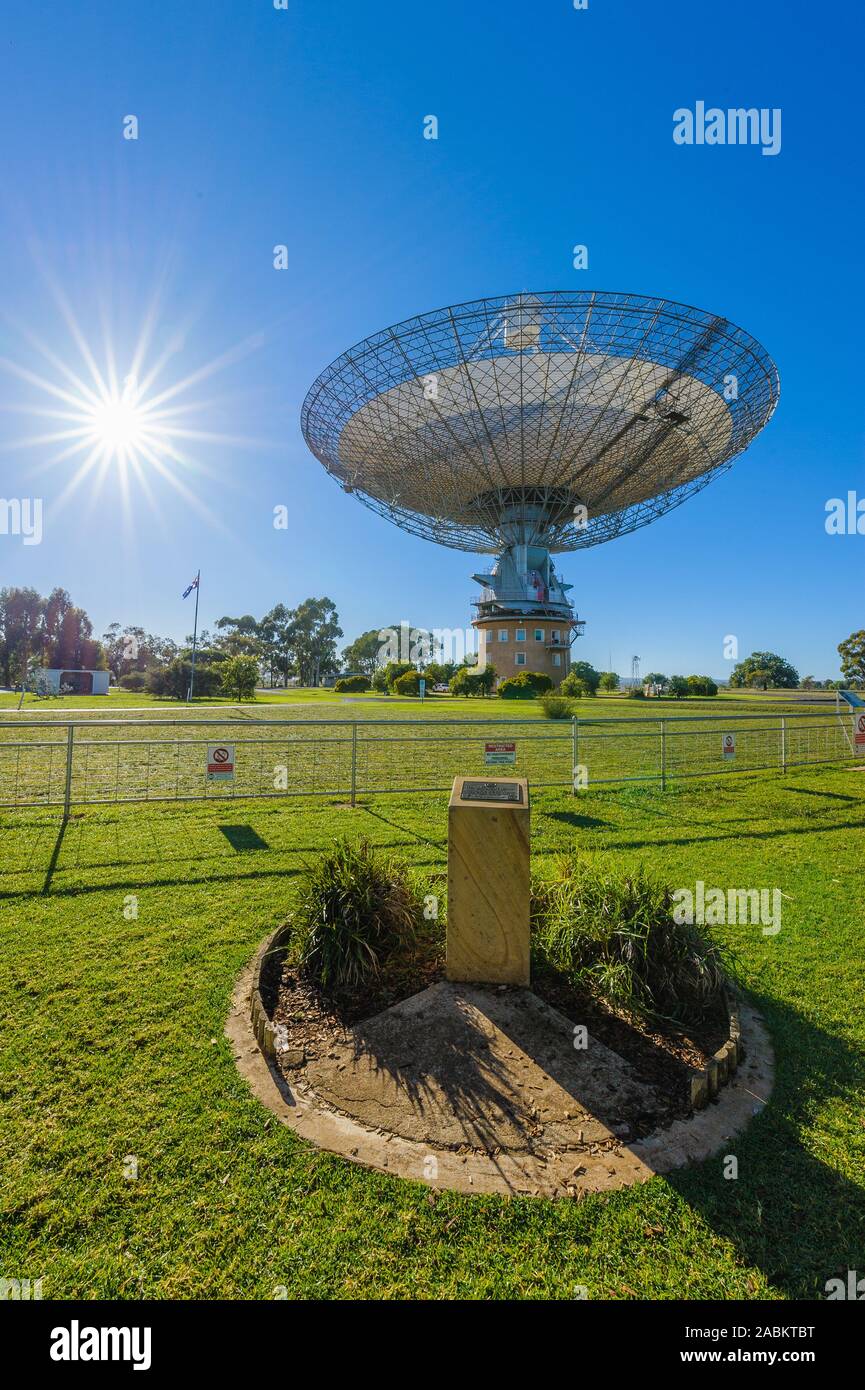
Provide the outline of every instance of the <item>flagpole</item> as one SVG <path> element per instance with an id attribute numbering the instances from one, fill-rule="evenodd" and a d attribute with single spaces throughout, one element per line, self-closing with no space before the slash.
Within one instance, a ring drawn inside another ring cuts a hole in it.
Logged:
<path id="1" fill-rule="evenodd" d="M 187 700 L 189 704 L 193 697 L 195 672 L 195 668 L 197 641 L 197 631 L 199 600 L 200 586 L 200 569 L 196 577 L 196 601 L 195 606 L 194 629 L 191 663 L 191 676 Z"/>

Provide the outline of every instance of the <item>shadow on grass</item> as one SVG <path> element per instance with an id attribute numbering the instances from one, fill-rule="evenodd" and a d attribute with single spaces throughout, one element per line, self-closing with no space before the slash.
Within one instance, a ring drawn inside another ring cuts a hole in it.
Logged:
<path id="1" fill-rule="evenodd" d="M 706 843 L 730 841 L 766 841 L 804 835 L 825 834 L 847 830 L 865 830 L 865 818 L 855 819 L 820 825 L 810 823 L 801 827 L 793 827 L 788 824 L 769 830 L 753 830 L 744 835 L 741 831 L 703 835 L 692 833 L 681 836 L 632 840 L 616 840 L 609 843 L 608 848 L 619 850 L 626 849 L 661 848 L 665 846 L 692 846 Z"/>
<path id="2" fill-rule="evenodd" d="M 218 825 L 217 829 L 223 834 L 235 851 L 240 852 L 270 849 L 269 845 L 250 825 Z"/>
<path id="3" fill-rule="evenodd" d="M 550 811 L 540 808 L 542 814 L 549 819 L 557 821 L 576 829 L 588 829 L 611 825 L 608 821 L 595 817 L 584 815 L 570 811 Z"/>
<path id="4" fill-rule="evenodd" d="M 65 816 L 61 821 L 46 871 L 45 877 L 41 891 L 41 896 L 47 896 L 51 890 L 51 886 L 59 858 L 68 823 Z"/>
<path id="5" fill-rule="evenodd" d="M 447 844 L 446 837 L 435 839 L 429 838 L 421 834 L 412 827 L 401 824 L 398 820 L 387 817 L 379 811 L 373 810 L 371 806 L 364 804 L 358 806 L 358 809 L 384 824 L 409 836 L 417 842 L 438 849 L 445 849 Z M 400 848 L 405 846 L 396 845 Z"/>
<path id="6" fill-rule="evenodd" d="M 672 1172 L 665 1180 L 719 1235 L 734 1244 L 742 1260 L 759 1267 L 777 1290 L 792 1299 L 824 1299 L 826 1281 L 854 1270 L 865 1273 L 865 1189 L 838 1170 L 865 1164 L 865 1131 L 862 1127 L 862 1096 L 865 1085 L 865 1051 L 809 1022 L 803 1015 L 765 996 L 751 995 L 771 1032 L 776 1060 L 775 1087 L 766 1109 L 739 1135 L 727 1141 L 718 1155 L 702 1164 Z M 860 1131 L 846 1139 L 832 1119 L 817 1114 L 836 1098 L 852 1110 Z M 803 1146 L 802 1138 L 813 1125 L 822 1131 L 822 1150 L 831 1162 L 825 1162 Z M 725 1153 L 738 1159 L 738 1177 L 730 1180 L 723 1176 Z"/>

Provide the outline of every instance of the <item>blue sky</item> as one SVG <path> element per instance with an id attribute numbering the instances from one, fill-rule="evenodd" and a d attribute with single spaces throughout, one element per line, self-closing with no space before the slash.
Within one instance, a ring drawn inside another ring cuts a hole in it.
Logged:
<path id="1" fill-rule="evenodd" d="M 466 626 L 474 557 L 405 535 L 340 491 L 306 450 L 299 427 L 301 401 L 317 372 L 351 343 L 395 321 L 450 303 L 525 289 L 621 289 L 678 299 L 727 316 L 761 340 L 779 366 L 783 392 L 774 420 L 732 470 L 672 514 L 629 537 L 559 560 L 587 629 L 577 654 L 625 673 L 636 651 L 646 669 L 724 674 L 723 637 L 735 634 L 741 654 L 770 647 L 817 677 L 838 674 L 837 642 L 862 625 L 863 536 L 826 536 L 825 501 L 853 490 L 864 497 L 860 324 L 863 317 L 861 55 L 863 23 L 858 5 L 741 0 L 713 6 L 609 0 L 492 3 L 299 0 L 213 4 L 211 0 L 85 0 L 47 7 L 7 0 L 0 46 L 0 358 L 55 383 L 63 365 L 89 375 L 60 304 L 64 300 L 101 370 L 110 339 L 121 378 L 130 369 L 141 322 L 152 311 L 152 345 L 144 364 L 166 354 L 161 389 L 220 362 L 176 399 L 196 407 L 187 423 L 217 438 L 184 441 L 185 461 L 172 467 L 185 495 L 150 467 L 124 498 L 117 469 L 66 494 L 77 460 L 48 464 L 59 445 L 31 442 L 57 426 L 34 412 L 52 400 L 15 372 L 0 371 L 0 496 L 44 498 L 43 543 L 0 534 L 0 582 L 67 587 L 101 632 L 113 619 L 178 636 L 190 630 L 192 601 L 179 596 L 200 565 L 203 622 L 326 593 L 336 601 L 346 636 L 404 617 L 432 628 Z M 675 146 L 672 112 L 696 103 L 782 109 L 782 152 L 766 158 L 757 147 Z M 574 244 L 589 246 L 589 270 L 572 268 Z M 425 115 L 439 117 L 439 140 L 422 139 Z M 288 246 L 288 269 L 273 269 L 273 245 Z M 123 140 L 123 118 L 137 115 L 139 139 Z M 271 525 L 276 505 L 289 507 L 288 530 Z"/>

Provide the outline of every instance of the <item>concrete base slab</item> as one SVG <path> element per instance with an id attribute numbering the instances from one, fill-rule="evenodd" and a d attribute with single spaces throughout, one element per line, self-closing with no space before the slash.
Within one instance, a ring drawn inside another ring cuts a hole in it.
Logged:
<path id="1" fill-rule="evenodd" d="M 634 1078 L 630 1065 L 590 1036 L 577 1051 L 573 1024 L 526 988 L 497 989 L 441 982 L 353 1028 L 350 1041 L 306 1067 L 306 1083 L 323 1101 L 369 1128 L 385 1128 L 397 1136 L 443 1148 L 515 1153 L 588 1148 L 591 1144 L 606 1143 L 653 1108 L 654 1092 Z"/>
<path id="2" fill-rule="evenodd" d="M 258 1098 L 303 1138 L 360 1164 L 440 1188 L 467 1192 L 578 1198 L 585 1193 L 622 1187 L 727 1149 L 730 1140 L 767 1102 L 772 1087 L 773 1061 L 769 1040 L 755 1012 L 744 1006 L 740 1012 L 745 1059 L 716 1102 L 687 1119 L 635 1141 L 624 1135 L 651 1098 L 651 1089 L 638 1082 L 626 1062 L 594 1039 L 581 1052 L 573 1048 L 573 1025 L 528 990 L 495 991 L 440 983 L 356 1027 L 349 1043 L 338 1045 L 288 1082 L 258 1048 L 250 1016 L 253 966 L 239 980 L 226 1027 L 238 1066 Z"/>

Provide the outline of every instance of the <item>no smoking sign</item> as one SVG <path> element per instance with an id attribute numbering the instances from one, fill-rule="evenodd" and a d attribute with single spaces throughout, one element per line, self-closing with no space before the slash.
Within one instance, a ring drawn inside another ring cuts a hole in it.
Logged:
<path id="1" fill-rule="evenodd" d="M 207 744 L 207 755 L 206 774 L 208 782 L 230 782 L 234 780 L 235 764 L 235 746 L 231 744 Z"/>

